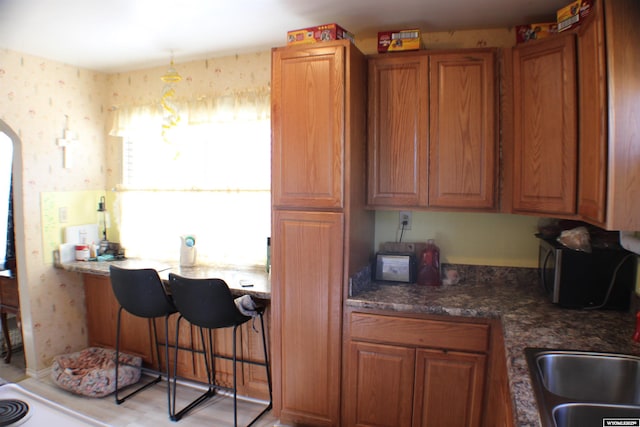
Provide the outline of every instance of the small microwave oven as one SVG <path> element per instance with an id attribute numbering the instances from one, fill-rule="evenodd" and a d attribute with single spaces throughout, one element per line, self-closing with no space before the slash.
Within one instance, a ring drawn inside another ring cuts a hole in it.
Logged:
<path id="1" fill-rule="evenodd" d="M 554 240 L 540 239 L 539 252 L 539 267 L 540 281 L 546 293 L 552 302 L 566 308 L 608 309 L 628 311 L 635 284 L 637 263 L 636 258 L 632 253 L 620 248 L 593 248 L 591 253 L 570 249 Z"/>

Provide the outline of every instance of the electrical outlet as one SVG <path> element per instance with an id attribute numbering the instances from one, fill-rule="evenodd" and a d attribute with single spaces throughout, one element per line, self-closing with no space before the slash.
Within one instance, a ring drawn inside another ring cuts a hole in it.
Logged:
<path id="1" fill-rule="evenodd" d="M 412 220 L 412 212 L 410 211 L 400 211 L 399 214 L 399 229 L 403 229 L 403 222 L 404 224 L 404 230 L 411 230 Z"/>
<path id="2" fill-rule="evenodd" d="M 58 222 L 61 223 L 65 223 L 69 220 L 68 219 L 67 207 L 59 207 L 58 218 Z"/>

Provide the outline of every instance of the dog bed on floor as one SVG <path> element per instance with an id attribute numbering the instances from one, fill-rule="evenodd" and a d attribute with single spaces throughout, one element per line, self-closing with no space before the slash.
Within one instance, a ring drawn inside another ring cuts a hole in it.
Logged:
<path id="1" fill-rule="evenodd" d="M 115 392 L 115 350 L 93 347 L 74 353 L 55 356 L 52 368 L 51 378 L 56 385 L 66 390 L 76 394 L 92 397 L 103 397 Z M 118 385 L 119 389 L 140 381 L 142 358 L 134 356 L 120 352 L 119 356 L 118 379 Z"/>

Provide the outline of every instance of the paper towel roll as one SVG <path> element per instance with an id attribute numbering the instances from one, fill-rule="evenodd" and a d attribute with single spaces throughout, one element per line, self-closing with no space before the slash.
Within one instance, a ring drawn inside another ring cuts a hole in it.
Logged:
<path id="1" fill-rule="evenodd" d="M 636 254 L 640 255 L 640 239 L 637 235 L 636 232 L 620 231 L 620 243 L 622 247 Z"/>

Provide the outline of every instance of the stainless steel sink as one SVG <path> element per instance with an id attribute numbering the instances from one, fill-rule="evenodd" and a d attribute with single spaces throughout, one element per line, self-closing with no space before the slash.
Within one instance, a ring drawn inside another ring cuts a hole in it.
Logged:
<path id="1" fill-rule="evenodd" d="M 558 427 L 567 427 L 602 426 L 605 418 L 631 418 L 640 419 L 640 357 L 622 354 L 531 348 L 526 348 L 525 352 L 543 426 Z"/>
<path id="2" fill-rule="evenodd" d="M 549 351 L 536 354 L 536 367 L 540 374 L 545 388 L 556 395 L 575 400 L 597 401 L 603 403 L 634 404 L 640 404 L 640 357 L 624 355 L 568 351 Z"/>
<path id="3" fill-rule="evenodd" d="M 553 410 L 553 416 L 556 427 L 571 427 L 575 426 L 586 427 L 602 427 L 607 419 L 611 421 L 624 419 L 628 421 L 632 419 L 636 420 L 640 419 L 640 407 L 636 406 L 592 404 L 572 403 L 557 405 Z M 631 425 L 629 424 L 612 424 L 609 425 Z"/>

